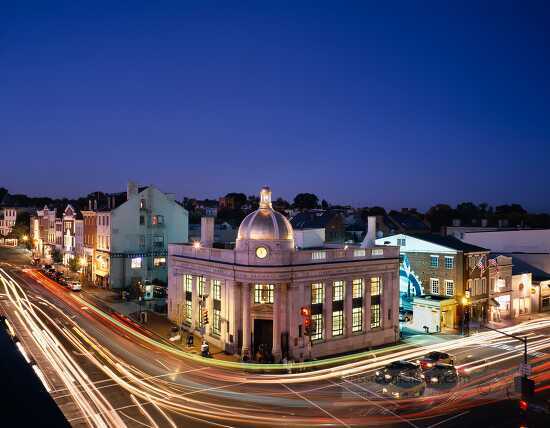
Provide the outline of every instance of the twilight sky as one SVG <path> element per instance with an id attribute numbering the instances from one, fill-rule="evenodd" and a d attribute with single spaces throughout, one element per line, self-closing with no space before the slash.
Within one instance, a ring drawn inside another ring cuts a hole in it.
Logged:
<path id="1" fill-rule="evenodd" d="M 236 2 L 144 1 L 34 2 L 24 1 L 0 3 L 0 184 L 14 193 L 73 197 L 97 190 L 124 191 L 128 179 L 159 187 L 178 196 L 217 197 L 230 191 L 256 193 L 263 184 L 270 184 L 275 196 L 291 198 L 298 192 L 311 191 L 331 202 L 373 206 L 426 208 L 437 202 L 520 203 L 530 210 L 550 210 L 550 1 L 394 2 Z"/>

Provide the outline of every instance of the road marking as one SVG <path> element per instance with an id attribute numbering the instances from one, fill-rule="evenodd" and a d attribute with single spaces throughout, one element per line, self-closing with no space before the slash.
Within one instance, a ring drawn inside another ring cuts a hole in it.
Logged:
<path id="1" fill-rule="evenodd" d="M 403 421 L 408 424 L 416 428 L 420 428 L 411 421 L 403 417 L 389 409 L 387 409 L 380 405 L 362 396 L 356 392 L 352 390 L 348 389 L 344 387 L 344 388 L 358 396 L 374 404 L 379 407 L 381 407 L 386 411 L 390 413 Z M 376 393 L 368 389 L 345 379 L 342 380 L 362 390 L 375 396 L 375 397 L 383 399 L 385 401 L 390 401 Z M 335 385 L 339 385 L 337 383 L 333 382 Z"/>
<path id="2" fill-rule="evenodd" d="M 288 385 L 281 383 L 282 387 L 283 386 L 291 392 L 297 395 L 297 396 L 323 412 L 336 421 L 342 425 L 347 427 L 350 428 L 350 425 L 349 425 L 326 410 L 324 409 L 320 406 L 299 393 L 299 392 L 295 391 L 288 386 Z"/>
<path id="3" fill-rule="evenodd" d="M 170 368 L 161 361 L 162 360 L 156 359 L 157 362 L 161 365 L 167 370 L 170 371 Z"/>
<path id="4" fill-rule="evenodd" d="M 459 414 L 455 415 L 431 425 L 426 428 L 432 428 L 437 426 L 454 419 L 469 413 L 471 411 L 465 411 Z"/>

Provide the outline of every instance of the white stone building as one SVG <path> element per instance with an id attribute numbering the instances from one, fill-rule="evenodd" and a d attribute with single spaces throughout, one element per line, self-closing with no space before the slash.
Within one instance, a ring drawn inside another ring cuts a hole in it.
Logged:
<path id="1" fill-rule="evenodd" d="M 398 335 L 399 283 L 399 248 L 372 246 L 368 248 L 348 247 L 301 250 L 296 248 L 292 226 L 283 215 L 272 209 L 270 188 L 262 188 L 260 195 L 260 208 L 241 221 L 235 249 L 220 249 L 213 246 L 213 219 L 204 219 L 201 242 L 169 245 L 168 318 L 189 331 L 203 331 L 207 340 L 228 352 L 254 358 L 260 347 L 271 352 L 276 362 L 286 355 L 293 360 L 301 360 L 346 352 L 395 342 Z M 306 335 L 303 308 L 310 310 L 312 320 L 310 335 Z M 208 313 L 208 324 L 204 324 L 204 310 Z"/>

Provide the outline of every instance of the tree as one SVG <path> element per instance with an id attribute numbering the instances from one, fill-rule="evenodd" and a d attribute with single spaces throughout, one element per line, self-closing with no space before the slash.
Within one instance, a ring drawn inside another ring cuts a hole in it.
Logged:
<path id="1" fill-rule="evenodd" d="M 429 209 L 425 216 L 426 220 L 430 223 L 432 231 L 436 232 L 440 232 L 442 227 L 449 225 L 455 216 L 455 210 L 448 205 L 444 204 L 439 204 L 434 206 Z"/>
<path id="2" fill-rule="evenodd" d="M 51 256 L 54 263 L 61 263 L 62 261 L 62 255 L 59 249 L 55 248 L 54 249 L 51 253 Z"/>
<path id="3" fill-rule="evenodd" d="M 247 201 L 247 197 L 244 193 L 240 193 L 230 192 L 232 193 L 228 193 L 225 197 L 226 199 L 230 199 L 233 201 L 233 205 L 235 209 L 240 209 Z"/>
<path id="4" fill-rule="evenodd" d="M 325 210 L 329 209 L 329 204 L 324 198 L 321 202 L 321 208 Z"/>
<path id="5" fill-rule="evenodd" d="M 319 198 L 315 194 L 309 193 L 300 193 L 295 196 L 294 201 L 294 207 L 300 209 L 313 209 L 319 207 Z"/>
<path id="6" fill-rule="evenodd" d="M 79 260 L 75 257 L 69 259 L 69 263 L 68 266 L 71 272 L 78 272 L 78 271 L 80 268 L 78 261 Z"/>

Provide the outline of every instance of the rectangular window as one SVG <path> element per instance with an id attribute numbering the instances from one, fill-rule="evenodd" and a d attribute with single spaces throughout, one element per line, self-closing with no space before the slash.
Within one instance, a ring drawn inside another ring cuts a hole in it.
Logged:
<path id="1" fill-rule="evenodd" d="M 197 279 L 197 287 L 198 295 L 200 296 L 204 296 L 205 294 L 205 287 L 206 281 L 204 276 L 198 276 Z"/>
<path id="2" fill-rule="evenodd" d="M 371 329 L 372 329 L 380 327 L 380 306 L 381 305 L 377 304 L 375 305 L 371 305 Z"/>
<path id="3" fill-rule="evenodd" d="M 473 282 L 473 295 L 476 296 L 480 294 L 479 286 L 480 280 L 479 278 L 475 278 Z"/>
<path id="4" fill-rule="evenodd" d="M 155 225 L 159 225 L 164 224 L 164 217 L 161 215 L 154 215 L 152 218 L 152 224 Z"/>
<path id="5" fill-rule="evenodd" d="M 154 267 L 164 267 L 166 264 L 166 258 L 164 257 L 155 257 L 154 260 Z"/>
<path id="6" fill-rule="evenodd" d="M 365 257 L 366 255 L 366 250 L 364 249 L 355 249 L 353 253 L 354 257 Z"/>
<path id="7" fill-rule="evenodd" d="M 145 199 L 141 199 L 140 202 L 140 209 L 145 209 L 146 207 L 146 201 Z"/>
<path id="8" fill-rule="evenodd" d="M 361 278 L 357 279 L 353 279 L 352 284 L 352 297 L 353 299 L 358 298 L 362 298 L 363 296 L 363 280 L 364 279 Z"/>
<path id="9" fill-rule="evenodd" d="M 274 303 L 274 284 L 256 284 L 254 291 L 254 304 L 270 304 Z"/>
<path id="10" fill-rule="evenodd" d="M 486 278 L 482 278 L 481 281 L 481 291 L 484 295 L 487 291 L 487 285 Z"/>
<path id="11" fill-rule="evenodd" d="M 162 236 L 153 236 L 153 238 L 152 243 L 154 247 L 163 247 L 164 245 L 164 237 Z"/>
<path id="12" fill-rule="evenodd" d="M 404 238 L 398 238 L 397 241 L 397 245 L 400 246 L 406 246 L 406 239 Z"/>
<path id="13" fill-rule="evenodd" d="M 371 277 L 371 296 L 380 296 L 382 292 L 382 287 L 381 278 L 379 277 Z"/>
<path id="14" fill-rule="evenodd" d="M 319 340 L 323 339 L 323 318 L 322 314 L 313 314 L 312 317 L 311 341 Z"/>
<path id="15" fill-rule="evenodd" d="M 454 281 L 450 280 L 446 280 L 445 283 L 445 288 L 447 297 L 448 296 L 453 296 L 454 294 Z"/>
<path id="16" fill-rule="evenodd" d="M 131 258 L 131 268 L 134 269 L 138 269 L 142 267 L 142 259 L 141 257 Z"/>
<path id="17" fill-rule="evenodd" d="M 213 310 L 212 325 L 212 333 L 217 336 L 220 336 L 221 332 L 221 311 L 216 309 Z"/>
<path id="18" fill-rule="evenodd" d="M 380 249 L 372 249 L 371 252 L 372 256 L 382 256 L 383 254 L 383 249 L 379 248 Z"/>
<path id="19" fill-rule="evenodd" d="M 221 300 L 221 281 L 219 280 L 212 280 L 211 285 L 212 283 L 212 296 L 214 300 Z"/>
<path id="20" fill-rule="evenodd" d="M 431 255 L 430 258 L 430 266 L 433 268 L 438 268 L 439 266 L 439 256 L 435 255 Z"/>
<path id="21" fill-rule="evenodd" d="M 358 332 L 362 331 L 363 317 L 363 308 L 361 307 L 357 307 L 352 309 L 352 332 Z"/>
<path id="22" fill-rule="evenodd" d="M 326 259 L 326 252 L 324 251 L 313 251 L 312 254 L 312 260 L 322 260 Z"/>
<path id="23" fill-rule="evenodd" d="M 450 256 L 445 256 L 445 268 L 448 269 L 453 269 L 454 267 L 454 257 Z"/>
<path id="24" fill-rule="evenodd" d="M 439 295 L 439 279 L 435 278 L 431 278 L 430 280 L 431 290 L 431 294 Z"/>
<path id="25" fill-rule="evenodd" d="M 342 309 L 337 311 L 333 311 L 332 316 L 332 336 L 334 337 L 338 336 L 343 335 L 344 322 L 343 317 L 343 313 Z"/>
<path id="26" fill-rule="evenodd" d="M 140 225 L 145 225 L 145 216 L 141 215 L 139 219 Z"/>
<path id="27" fill-rule="evenodd" d="M 340 301 L 344 299 L 344 281 L 334 281 L 333 286 L 333 301 Z"/>
<path id="28" fill-rule="evenodd" d="M 186 300 L 185 303 L 185 319 L 186 323 L 191 324 L 192 316 L 192 301 L 190 300 Z"/>
<path id="29" fill-rule="evenodd" d="M 144 235 L 140 235 L 139 238 L 139 244 L 141 248 L 144 248 L 146 244 L 145 237 Z"/>
<path id="30" fill-rule="evenodd" d="M 192 280 L 192 275 L 184 275 L 184 288 L 186 293 L 192 293 L 192 288 L 193 288 L 192 284 L 193 278 Z"/>
<path id="31" fill-rule="evenodd" d="M 313 283 L 315 284 L 311 284 L 311 304 L 322 304 L 324 301 L 324 284 L 322 283 Z"/>

